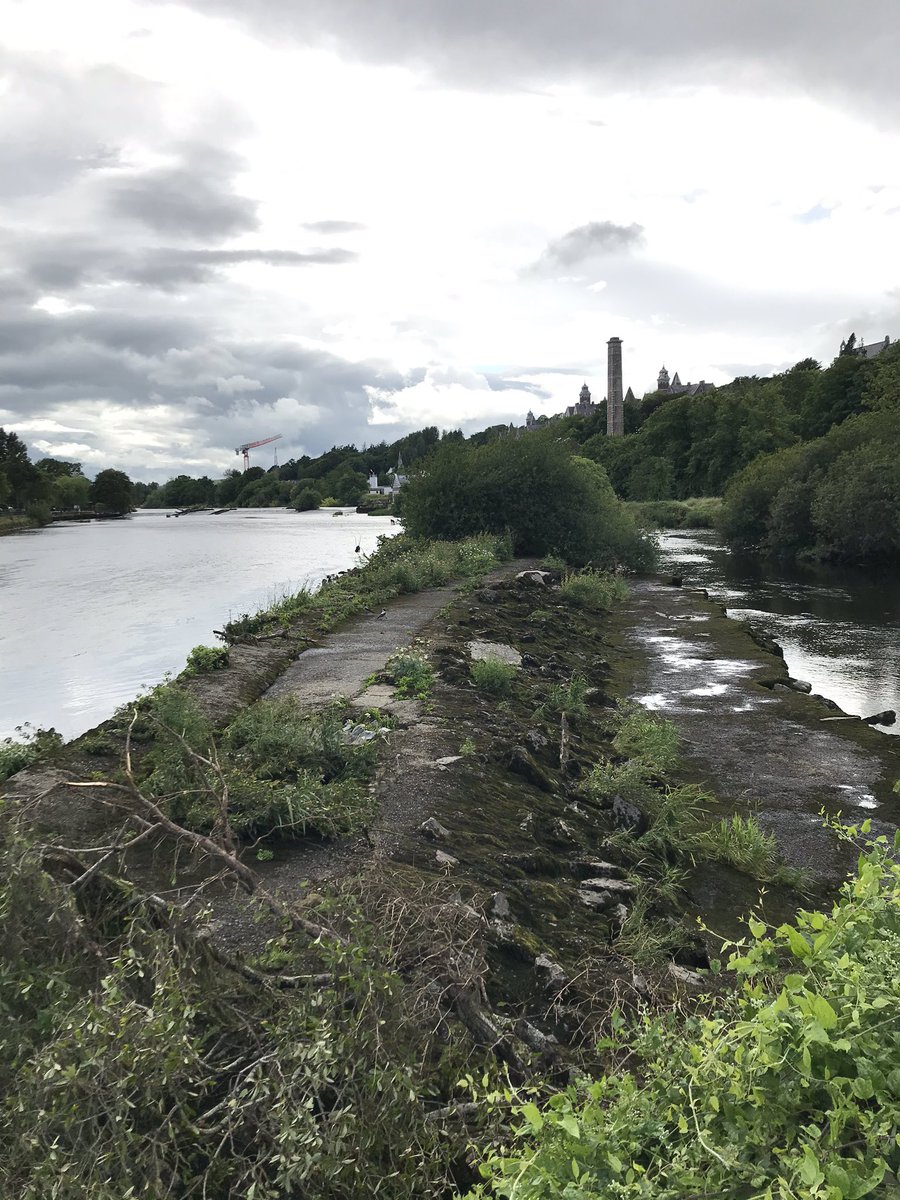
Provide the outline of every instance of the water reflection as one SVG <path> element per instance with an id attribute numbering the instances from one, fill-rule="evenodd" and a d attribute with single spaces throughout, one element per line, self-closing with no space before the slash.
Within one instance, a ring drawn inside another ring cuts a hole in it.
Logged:
<path id="1" fill-rule="evenodd" d="M 371 518 L 351 512 L 335 520 L 330 509 L 298 514 L 285 510 L 266 509 L 168 519 L 164 512 L 140 512 L 125 520 L 57 527 L 0 538 L 0 738 L 25 721 L 56 728 L 69 738 L 90 728 L 143 688 L 159 682 L 167 671 L 180 671 L 192 646 L 215 643 L 213 630 L 242 612 L 253 611 L 302 586 L 316 587 L 324 576 L 346 568 L 375 549 L 379 535 L 400 532 L 387 518 Z"/>
<path id="2" fill-rule="evenodd" d="M 900 714 L 900 572 L 883 570 L 868 571 L 820 566 L 785 566 L 731 553 L 712 531 L 666 531 L 659 536 L 664 570 L 683 576 L 686 585 L 702 586 L 727 605 L 729 615 L 746 621 L 780 643 L 791 675 L 811 682 L 813 690 L 836 702 L 844 711 L 865 716 L 891 708 Z M 900 733 L 900 725 L 880 728 L 887 733 Z"/>

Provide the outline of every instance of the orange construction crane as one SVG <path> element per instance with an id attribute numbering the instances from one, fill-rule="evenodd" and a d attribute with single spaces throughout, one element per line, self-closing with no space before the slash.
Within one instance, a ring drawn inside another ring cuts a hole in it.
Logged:
<path id="1" fill-rule="evenodd" d="M 250 465 L 249 456 L 249 450 L 255 448 L 274 442 L 280 439 L 283 436 L 279 434 L 259 440 L 243 444 L 236 448 L 235 453 L 243 455 L 243 471 L 247 471 Z"/>

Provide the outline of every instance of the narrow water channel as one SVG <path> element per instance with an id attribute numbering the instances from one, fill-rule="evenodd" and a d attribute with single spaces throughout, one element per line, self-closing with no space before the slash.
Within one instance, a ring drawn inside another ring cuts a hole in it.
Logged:
<path id="1" fill-rule="evenodd" d="M 790 674 L 812 684 L 813 691 L 837 703 L 845 712 L 865 716 L 893 709 L 900 715 L 900 571 L 851 569 L 822 566 L 787 566 L 732 553 L 713 531 L 671 530 L 660 533 L 661 570 L 683 577 L 685 584 L 702 587 L 727 606 L 728 614 L 775 639 L 782 646 Z M 888 735 L 900 734 L 900 723 L 878 727 Z"/>

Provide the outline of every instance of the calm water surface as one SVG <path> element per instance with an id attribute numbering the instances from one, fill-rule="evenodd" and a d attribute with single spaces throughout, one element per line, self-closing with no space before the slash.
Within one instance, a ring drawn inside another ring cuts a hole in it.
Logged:
<path id="1" fill-rule="evenodd" d="M 304 585 L 316 587 L 326 575 L 349 567 L 375 548 L 379 535 L 400 532 L 387 518 L 373 518 L 350 511 L 338 518 L 332 509 L 300 514 L 287 510 L 260 509 L 169 518 L 160 511 L 139 512 L 124 520 L 55 526 L 0 538 L 0 739 L 25 722 L 58 729 L 66 738 L 76 736 L 107 717 L 142 688 L 158 683 L 167 671 L 180 671 L 192 646 L 218 643 L 212 632 L 229 619 L 257 609 Z"/>
<path id="2" fill-rule="evenodd" d="M 865 716 L 891 708 L 900 715 L 900 571 L 880 569 L 868 570 L 827 567 L 786 567 L 731 553 L 712 531 L 664 531 L 660 536 L 663 569 L 683 576 L 685 583 L 701 586 L 727 605 L 729 615 L 747 622 L 771 636 L 782 646 L 790 674 L 811 683 L 814 691 L 836 702 L 846 712 Z M 885 733 L 900 734 L 900 724 L 879 728 Z"/>

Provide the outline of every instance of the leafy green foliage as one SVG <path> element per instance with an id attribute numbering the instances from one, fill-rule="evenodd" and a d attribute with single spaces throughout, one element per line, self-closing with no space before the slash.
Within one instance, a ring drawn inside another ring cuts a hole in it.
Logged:
<path id="1" fill-rule="evenodd" d="M 186 674 L 191 675 L 204 674 L 223 669 L 229 665 L 230 652 L 228 647 L 211 647 L 200 645 L 192 649 L 187 657 Z"/>
<path id="2" fill-rule="evenodd" d="M 770 552 L 789 555 L 808 554 L 854 562 L 892 561 L 900 551 L 900 478 L 895 467 L 900 446 L 900 407 L 859 416 L 833 428 L 826 436 L 758 460 L 734 479 L 724 496 L 723 533 L 738 547 L 760 547 Z"/>
<path id="3" fill-rule="evenodd" d="M 586 699 L 589 691 L 588 683 L 583 674 L 575 672 L 567 684 L 552 684 L 548 689 L 546 698 L 535 712 L 535 718 L 563 716 L 574 718 L 584 717 L 587 713 Z"/>
<path id="4" fill-rule="evenodd" d="M 470 665 L 470 673 L 472 679 L 479 690 L 493 696 L 505 696 L 511 691 L 518 669 L 512 664 L 496 658 L 489 657 L 484 659 L 473 661 Z"/>
<path id="5" fill-rule="evenodd" d="M 19 737 L 0 739 L 0 782 L 10 777 L 43 756 L 60 748 L 64 742 L 61 736 L 55 729 L 36 729 L 24 724 L 16 730 Z"/>
<path id="6" fill-rule="evenodd" d="M 183 916 L 137 898 L 132 889 L 101 878 L 74 894 L 42 871 L 38 855 L 7 838 L 4 830 L 0 882 L 0 1194 L 27 1200 L 122 1200 L 128 1197 L 245 1197 L 262 1200 L 304 1196 L 336 1200 L 378 1195 L 386 1200 L 445 1194 L 450 1161 L 462 1150 L 460 1139 L 426 1118 L 429 1024 L 417 1020 L 420 998 L 398 975 L 392 949 L 353 908 L 340 914 L 348 942 L 308 947 L 284 936 L 251 979 L 212 954 Z M 278 986 L 278 966 L 295 979 L 297 987 Z"/>
<path id="7" fill-rule="evenodd" d="M 580 573 L 570 573 L 561 581 L 560 594 L 563 599 L 577 607 L 591 612 L 606 612 L 628 596 L 628 586 L 620 577 L 601 572 L 588 571 Z"/>
<path id="8" fill-rule="evenodd" d="M 430 693 L 435 681 L 435 674 L 426 652 L 422 648 L 410 647 L 396 652 L 388 659 L 385 670 L 385 676 L 394 684 L 396 697 L 400 699 L 425 699 Z"/>
<path id="9" fill-rule="evenodd" d="M 192 697 L 181 688 L 170 686 L 151 694 L 150 713 L 155 735 L 153 747 L 146 758 L 144 789 L 166 806 L 173 817 L 192 829 L 208 833 L 220 818 L 220 801 L 224 786 L 228 789 L 230 823 L 237 837 L 320 835 L 333 836 L 361 828 L 372 816 L 374 801 L 366 785 L 376 753 L 373 741 L 350 745 L 345 736 L 340 709 L 304 710 L 293 697 L 258 701 L 243 711 L 216 744 L 212 729 Z"/>
<path id="10" fill-rule="evenodd" d="M 313 488 L 306 488 L 299 492 L 293 502 L 295 509 L 300 512 L 318 509 L 320 501 L 318 493 Z"/>
<path id="11" fill-rule="evenodd" d="M 97 511 L 119 514 L 130 512 L 132 505 L 132 482 L 125 473 L 114 469 L 107 469 L 98 473 L 91 487 L 90 498 Z"/>
<path id="12" fill-rule="evenodd" d="M 553 1095 L 542 1107 L 530 1100 L 518 1106 L 520 1121 L 509 1149 L 489 1153 L 481 1170 L 488 1182 L 473 1194 L 534 1200 L 556 1197 L 682 1200 L 689 1196 L 765 1198 L 774 1200 L 853 1200 L 871 1194 L 896 1195 L 900 1170 L 900 1030 L 893 1015 L 900 1000 L 900 869 L 894 849 L 882 836 L 861 855 L 858 876 L 845 884 L 831 912 L 800 912 L 795 923 L 772 928 L 752 917 L 746 938 L 726 945 L 738 987 L 717 993 L 704 1011 L 618 1022 L 615 1038 L 605 1044 L 612 1056 L 632 1056 L 632 1064 Z"/>
<path id="13" fill-rule="evenodd" d="M 651 562 L 653 552 L 615 496 L 603 471 L 586 459 L 575 459 L 560 442 L 541 432 L 518 438 L 497 439 L 479 447 L 450 442 L 430 459 L 426 469 L 412 478 L 405 489 L 403 510 L 407 529 L 414 535 L 432 538 L 459 538 L 485 530 L 500 534 L 508 530 L 517 553 L 541 555 L 550 552 L 573 562 L 588 562 L 610 567 L 620 562 L 637 568 Z"/>

